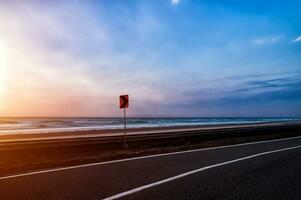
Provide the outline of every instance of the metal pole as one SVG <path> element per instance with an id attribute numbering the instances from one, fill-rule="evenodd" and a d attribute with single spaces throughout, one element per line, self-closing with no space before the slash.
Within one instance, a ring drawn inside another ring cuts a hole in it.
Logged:
<path id="1" fill-rule="evenodd" d="M 124 144 L 123 145 L 124 149 L 127 149 L 128 148 L 126 140 L 127 129 L 126 124 L 126 108 L 124 108 Z"/>

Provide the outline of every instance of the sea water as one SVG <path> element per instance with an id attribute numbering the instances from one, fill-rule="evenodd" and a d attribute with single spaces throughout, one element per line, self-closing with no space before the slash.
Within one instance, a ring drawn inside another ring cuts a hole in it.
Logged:
<path id="1" fill-rule="evenodd" d="M 119 129 L 123 128 L 123 118 L 106 118 L 100 117 L 88 118 L 83 117 L 79 118 L 0 118 L 0 134 L 12 134 L 17 132 L 28 133 L 34 132 L 35 133 L 62 132 L 66 131 L 95 130 L 100 130 Z M 283 117 L 272 118 L 262 117 L 212 117 L 208 118 L 202 117 L 131 117 L 127 119 L 127 127 L 132 128 L 143 128 L 164 127 L 187 126 L 198 126 L 215 125 L 238 124 L 245 124 L 256 123 L 273 122 L 292 121 L 301 120 L 301 118 Z"/>

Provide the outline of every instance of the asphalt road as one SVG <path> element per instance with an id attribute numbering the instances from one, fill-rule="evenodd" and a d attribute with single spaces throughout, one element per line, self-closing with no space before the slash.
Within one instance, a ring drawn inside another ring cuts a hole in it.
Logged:
<path id="1" fill-rule="evenodd" d="M 0 199 L 97 199 L 121 197 L 123 199 L 291 199 L 301 199 L 301 137 L 288 139 L 240 145 L 169 154 L 91 165 L 32 174 L 0 178 Z"/>

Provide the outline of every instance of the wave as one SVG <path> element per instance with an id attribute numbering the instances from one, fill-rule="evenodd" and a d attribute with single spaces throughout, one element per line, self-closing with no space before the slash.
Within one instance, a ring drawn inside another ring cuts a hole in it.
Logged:
<path id="1" fill-rule="evenodd" d="M 0 119 L 0 134 L 10 134 L 20 132 L 35 132 L 39 133 L 58 132 L 66 131 L 85 130 L 97 130 L 116 129 L 123 128 L 123 118 L 22 118 L 18 119 Z M 240 124 L 247 123 L 270 122 L 284 121 L 301 120 L 301 118 L 275 118 L 245 117 L 239 117 L 233 118 L 229 117 L 217 118 L 147 118 L 145 117 L 139 118 L 128 118 L 127 121 L 128 128 L 162 127 L 181 126 L 210 125 Z"/>

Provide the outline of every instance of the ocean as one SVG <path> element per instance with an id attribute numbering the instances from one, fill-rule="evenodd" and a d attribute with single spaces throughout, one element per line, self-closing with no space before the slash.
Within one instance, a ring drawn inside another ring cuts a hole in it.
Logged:
<path id="1" fill-rule="evenodd" d="M 42 133 L 72 131 L 80 130 L 84 131 L 89 130 L 100 130 L 119 129 L 123 128 L 123 118 L 105 118 L 101 117 L 89 118 L 81 117 L 83 118 L 0 118 L 0 135 L 19 133 Z M 182 117 L 131 117 L 127 119 L 127 128 L 142 128 L 163 127 L 186 126 L 196 126 L 236 124 L 244 124 L 257 123 L 270 122 L 293 121 L 301 120 L 301 118 L 283 117 L 272 118 L 262 117 L 212 117 L 208 118 L 200 117 L 199 118 L 195 117 L 186 118 Z"/>

